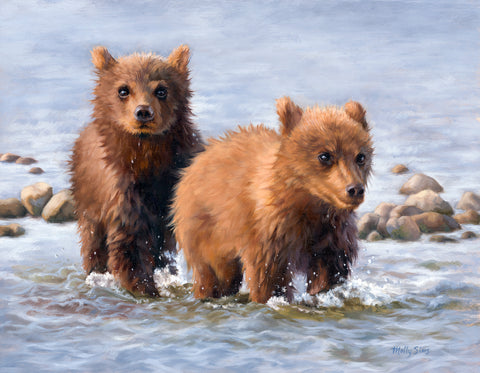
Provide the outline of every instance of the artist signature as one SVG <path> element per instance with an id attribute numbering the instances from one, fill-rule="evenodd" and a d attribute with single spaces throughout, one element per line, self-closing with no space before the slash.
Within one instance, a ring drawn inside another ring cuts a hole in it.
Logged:
<path id="1" fill-rule="evenodd" d="M 425 346 L 414 346 L 413 348 L 408 346 L 394 346 L 393 348 L 392 346 L 392 351 L 393 355 L 409 357 L 419 355 L 429 355 L 430 351 L 429 347 Z"/>

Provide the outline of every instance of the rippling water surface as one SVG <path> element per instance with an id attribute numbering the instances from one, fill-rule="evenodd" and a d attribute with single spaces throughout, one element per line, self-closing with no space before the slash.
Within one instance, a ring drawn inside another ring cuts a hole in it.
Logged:
<path id="1" fill-rule="evenodd" d="M 367 108 L 376 144 L 375 174 L 369 186 L 368 197 L 358 213 L 371 212 L 380 201 L 404 202 L 397 189 L 412 175 L 394 176 L 388 170 L 397 163 L 406 163 L 413 171 L 433 175 L 445 188 L 444 196 L 454 207 L 465 190 L 480 193 L 480 108 L 480 94 L 478 86 L 480 5 L 474 1 L 405 1 L 243 2 L 87 1 L 3 1 L 0 6 L 0 151 L 36 157 L 46 174 L 30 175 L 24 165 L 0 164 L 0 198 L 19 197 L 21 188 L 39 180 L 49 182 L 56 191 L 68 187 L 66 164 L 72 144 L 81 127 L 89 121 L 91 92 L 93 85 L 89 50 L 96 45 L 106 45 L 115 56 L 143 49 L 166 55 L 177 45 L 188 42 L 192 50 L 193 107 L 198 125 L 205 136 L 216 135 L 239 124 L 264 122 L 273 127 L 277 126 L 274 99 L 287 94 L 301 104 L 338 104 L 355 98 Z M 158 272 L 155 278 L 163 296 L 158 299 L 137 299 L 124 292 L 109 275 L 85 275 L 82 269 L 75 223 L 51 224 L 28 217 L 14 220 L 24 226 L 27 234 L 18 238 L 0 238 L 0 372 L 251 371 L 396 371 L 475 372 L 480 370 L 480 239 L 461 240 L 457 243 L 432 243 L 425 234 L 418 243 L 362 242 L 360 256 L 349 282 L 315 298 L 304 294 L 304 278 L 296 278 L 297 295 L 293 304 L 287 305 L 283 299 L 271 299 L 267 305 L 250 304 L 244 288 L 238 296 L 205 302 L 195 300 L 190 293 L 191 279 L 181 256 L 178 260 L 181 272 L 174 277 Z M 448 234 L 456 239 L 466 229 L 480 234 L 480 227 L 465 225 L 462 231 Z"/>

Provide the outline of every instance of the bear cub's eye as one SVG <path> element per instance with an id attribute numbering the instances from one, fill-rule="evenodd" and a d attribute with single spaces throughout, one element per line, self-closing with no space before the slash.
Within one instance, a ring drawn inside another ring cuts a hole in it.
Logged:
<path id="1" fill-rule="evenodd" d="M 332 163 L 332 158 L 333 158 L 331 154 L 327 152 L 325 152 L 318 155 L 318 158 L 320 162 L 328 165 Z"/>
<path id="2" fill-rule="evenodd" d="M 130 94 L 129 89 L 127 86 L 123 86 L 118 89 L 118 94 L 121 99 L 127 98 L 129 94 Z"/>
<path id="3" fill-rule="evenodd" d="M 158 86 L 154 92 L 155 96 L 159 99 L 162 100 L 166 99 L 167 95 L 167 88 L 160 86 L 159 87 Z"/>
<path id="4" fill-rule="evenodd" d="M 359 166 L 363 166 L 365 164 L 366 160 L 366 156 L 362 153 L 358 154 L 356 158 L 356 162 Z"/>

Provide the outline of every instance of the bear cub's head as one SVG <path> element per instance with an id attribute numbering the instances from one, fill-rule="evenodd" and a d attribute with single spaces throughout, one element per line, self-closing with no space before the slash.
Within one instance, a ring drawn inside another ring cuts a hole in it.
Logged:
<path id="1" fill-rule="evenodd" d="M 287 96 L 277 100 L 277 112 L 281 121 L 282 142 L 279 154 L 284 168 L 285 178 L 291 178 L 297 187 L 304 188 L 312 195 L 338 209 L 353 211 L 363 202 L 367 180 L 371 172 L 373 149 L 369 126 L 365 118 L 366 111 L 358 102 L 350 101 L 342 108 L 331 107 L 321 108 L 317 106 L 304 110 L 298 106 Z"/>
<path id="2" fill-rule="evenodd" d="M 134 54 L 116 59 L 111 55 L 105 47 L 96 47 L 91 51 L 92 59 L 98 77 L 94 101 L 94 117 L 101 122 L 116 126 L 130 134 L 145 137 L 164 134 L 184 114 L 189 111 L 188 100 L 191 96 L 188 65 L 190 54 L 188 46 L 182 45 L 173 51 L 169 57 L 165 58 L 152 54 Z"/>

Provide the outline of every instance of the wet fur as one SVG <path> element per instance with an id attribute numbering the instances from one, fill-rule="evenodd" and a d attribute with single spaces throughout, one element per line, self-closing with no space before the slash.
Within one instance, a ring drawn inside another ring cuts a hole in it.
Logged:
<path id="1" fill-rule="evenodd" d="M 350 267 L 357 256 L 357 235 L 354 210 L 363 201 L 363 197 L 350 198 L 345 188 L 352 183 L 365 185 L 371 169 L 372 144 L 364 108 L 356 102 L 348 102 L 344 108 L 310 108 L 303 110 L 286 97 L 277 101 L 277 110 L 281 124 L 281 134 L 262 125 L 239 129 L 218 140 L 210 140 L 205 152 L 200 154 L 185 171 L 176 189 L 173 206 L 175 233 L 188 265 L 193 269 L 193 291 L 196 298 L 219 297 L 236 293 L 239 289 L 244 274 L 249 287 L 251 301 L 265 303 L 272 295 L 285 295 L 291 301 L 294 289 L 291 282 L 295 273 L 306 274 L 309 294 L 317 294 L 344 280 L 350 274 Z M 319 161 L 318 155 L 327 151 L 334 156 L 334 162 L 328 167 Z M 359 153 L 366 155 L 365 163 L 360 166 L 356 160 Z"/>
<path id="2" fill-rule="evenodd" d="M 136 54 L 115 60 L 105 48 L 97 47 L 92 52 L 92 58 L 98 78 L 95 90 L 93 120 L 81 133 L 74 146 L 71 163 L 72 189 L 76 204 L 83 262 L 86 273 L 110 271 L 128 291 L 140 295 L 158 295 L 153 278 L 154 269 L 172 265 L 172 257 L 176 245 L 173 233 L 169 227 L 168 210 L 173 187 L 178 179 L 178 170 L 186 166 L 194 153 L 201 149 L 200 138 L 191 121 L 188 61 L 189 57 L 189 48 L 181 45 L 167 59 L 151 54 Z M 151 105 L 155 115 L 152 121 L 145 123 L 137 121 L 133 113 L 138 105 Z M 159 84 L 168 87 L 168 97 L 163 101 L 154 96 L 154 91 Z M 120 99 L 118 91 L 121 86 L 128 86 L 131 94 L 125 99 Z"/>

